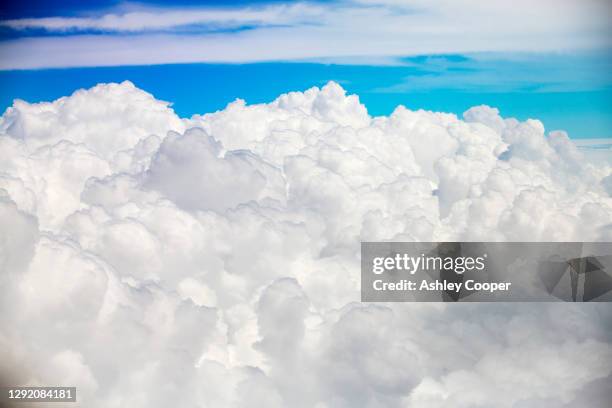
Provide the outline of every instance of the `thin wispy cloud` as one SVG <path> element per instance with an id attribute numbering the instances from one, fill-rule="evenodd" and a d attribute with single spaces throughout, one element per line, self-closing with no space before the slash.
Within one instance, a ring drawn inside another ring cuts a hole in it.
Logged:
<path id="1" fill-rule="evenodd" d="M 62 17 L 24 18 L 1 21 L 0 26 L 18 31 L 35 30 L 43 30 L 54 33 L 84 32 L 91 31 L 116 32 L 142 32 L 174 29 L 192 25 L 211 26 L 226 28 L 240 27 L 246 25 L 264 26 L 290 24 L 294 25 L 313 20 L 320 17 L 324 9 L 315 5 L 303 3 L 275 5 L 260 7 L 180 9 L 174 9 L 152 8 L 122 13 L 111 13 L 89 17 Z"/>
<path id="2" fill-rule="evenodd" d="M 0 43 L 0 70 L 54 67 L 124 65 L 199 62 L 244 62 L 357 57 L 381 61 L 381 57 L 442 53 L 459 53 L 488 51 L 509 52 L 523 51 L 532 52 L 595 49 L 612 46 L 608 22 L 611 8 L 606 0 L 544 0 L 536 3 L 520 0 L 510 6 L 502 2 L 487 2 L 478 0 L 438 1 L 407 0 L 403 1 L 370 1 L 323 3 L 294 3 L 226 8 L 144 8 L 101 12 L 79 17 L 55 16 L 6 20 L 0 23 L 13 36 Z M 220 29 L 211 33 L 210 27 Z"/>
<path id="3" fill-rule="evenodd" d="M 390 86 L 376 88 L 375 92 L 392 93 L 419 92 L 442 89 L 484 93 L 521 91 L 526 92 L 569 92 L 601 90 L 612 86 L 612 79 L 606 74 L 612 70 L 612 60 L 609 55 L 581 54 L 575 55 L 547 53 L 542 55 L 524 54 L 476 54 L 457 57 L 449 56 L 435 56 L 408 58 L 399 61 L 413 68 L 412 72 L 405 76 L 403 80 Z"/>

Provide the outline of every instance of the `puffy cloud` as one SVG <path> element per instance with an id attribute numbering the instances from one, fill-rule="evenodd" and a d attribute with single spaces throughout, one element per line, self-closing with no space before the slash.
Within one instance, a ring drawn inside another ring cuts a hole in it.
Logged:
<path id="1" fill-rule="evenodd" d="M 577 392 L 587 383 L 596 378 L 604 378 L 609 372 L 605 360 L 612 359 L 612 351 L 608 345 L 587 340 L 582 342 L 569 341 L 551 349 L 545 344 L 524 344 L 520 348 L 512 347 L 487 353 L 469 370 L 457 370 L 443 376 L 438 380 L 424 378 L 407 399 L 407 406 L 412 407 L 447 407 L 450 401 L 454 407 L 475 407 L 486 406 L 492 402 L 501 407 L 512 407 L 521 404 L 529 406 L 539 400 L 540 406 L 571 402 Z"/>
<path id="2" fill-rule="evenodd" d="M 155 155 L 147 172 L 145 186 L 162 192 L 180 206 L 189 210 L 224 210 L 246 202 L 265 198 L 267 193 L 282 199 L 285 193 L 283 179 L 278 169 L 264 162 L 257 156 L 247 151 L 235 151 L 225 152 L 221 158 L 222 145 L 199 128 L 193 128 L 181 135 L 174 133 L 166 137 Z"/>
<path id="3" fill-rule="evenodd" d="M 0 190 L 0 242 L 2 242 L 0 249 L 0 270 L 6 271 L 0 279 L 7 278 L 6 274 L 17 273 L 27 266 L 34 252 L 34 246 L 38 238 L 39 232 L 36 218 L 24 212 L 18 210 L 17 206 L 7 195 L 6 190 Z"/>
<path id="4" fill-rule="evenodd" d="M 4 112 L 1 129 L 8 135 L 23 142 L 31 149 L 42 146 L 51 146 L 61 141 L 68 141 L 83 145 L 100 156 L 107 159 L 123 150 L 133 148 L 139 141 L 152 134 L 164 135 L 170 129 L 182 130 L 181 123 L 166 102 L 156 100 L 153 96 L 137 88 L 131 82 L 127 81 L 120 84 L 101 84 L 88 90 L 79 90 L 70 96 L 48 103 L 30 104 L 24 101 L 18 100 Z"/>
<path id="5" fill-rule="evenodd" d="M 462 119 L 453 114 L 397 109 L 388 117 L 370 117 L 356 95 L 347 95 L 338 84 L 282 95 L 272 103 L 249 106 L 238 100 L 220 112 L 179 119 L 168 106 L 127 82 L 98 86 L 49 103 L 34 104 L 18 101 L 0 117 L 0 336 L 0 379 L 15 378 L 22 384 L 77 385 L 80 406 L 97 407 L 186 405 L 190 406 L 403 407 L 556 406 L 590 402 L 584 392 L 596 393 L 612 374 L 612 332 L 608 323 L 612 310 L 605 304 L 395 304 L 363 305 L 359 301 L 359 242 L 367 240 L 610 240 L 612 232 L 611 168 L 606 161 L 590 163 L 565 133 L 546 133 L 542 122 L 501 118 L 497 110 L 486 106 L 471 108 Z"/>

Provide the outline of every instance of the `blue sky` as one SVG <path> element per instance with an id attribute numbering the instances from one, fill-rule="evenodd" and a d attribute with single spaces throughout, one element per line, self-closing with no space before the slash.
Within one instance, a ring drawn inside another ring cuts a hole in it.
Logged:
<path id="1" fill-rule="evenodd" d="M 609 23 L 610 7 L 605 0 L 543 0 L 535 4 L 526 0 L 517 0 L 513 7 L 477 0 L 345 0 L 291 3 L 280 1 L 205 2 L 183 1 L 168 3 L 162 1 L 130 3 L 111 1 L 28 1 L 4 6 L 0 14 L 0 109 L 8 107 L 16 97 L 32 102 L 50 100 L 101 82 L 129 80 L 161 99 L 171 101 L 178 114 L 185 116 L 217 110 L 239 97 L 250 103 L 268 102 L 281 93 L 321 85 L 332 79 L 352 93 L 358 93 L 372 115 L 389 114 L 398 103 L 408 107 L 461 113 L 472 106 L 482 104 L 498 107 L 504 116 L 542 119 L 549 130 L 564 129 L 574 138 L 612 137 L 612 48 Z"/>

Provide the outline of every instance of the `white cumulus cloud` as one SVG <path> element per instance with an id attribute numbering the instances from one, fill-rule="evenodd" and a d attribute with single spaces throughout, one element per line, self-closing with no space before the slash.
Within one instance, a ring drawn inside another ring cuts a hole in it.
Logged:
<path id="1" fill-rule="evenodd" d="M 78 386 L 78 407 L 250 406 L 291 407 L 526 407 L 597 406 L 612 375 L 612 308 L 605 304 L 359 304 L 359 242 L 371 240 L 451 241 L 455 240 L 608 241 L 612 238 L 611 167 L 607 161 L 590 162 L 564 132 L 547 133 L 541 121 L 502 118 L 496 108 L 476 106 L 462 116 L 399 107 L 388 117 L 371 117 L 356 95 L 349 95 L 337 84 L 282 95 L 269 104 L 247 105 L 238 99 L 219 112 L 180 119 L 166 103 L 128 83 L 100 85 L 51 102 L 32 104 L 18 100 L 0 117 L 0 379 L 4 383 Z"/>

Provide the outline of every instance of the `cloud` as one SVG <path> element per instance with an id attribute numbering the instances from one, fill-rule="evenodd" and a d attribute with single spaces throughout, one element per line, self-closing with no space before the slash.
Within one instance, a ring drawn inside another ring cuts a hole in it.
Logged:
<path id="1" fill-rule="evenodd" d="M 245 151 L 235 151 L 225 152 L 221 158 L 222 146 L 201 129 L 193 128 L 181 135 L 175 133 L 166 137 L 153 159 L 146 176 L 145 186 L 159 190 L 183 208 L 193 210 L 197 209 L 221 211 L 252 200 L 257 201 L 267 192 L 272 194 L 271 198 L 283 199 L 285 194 L 284 183 L 281 173 L 278 169 L 265 163 L 257 156 Z"/>
<path id="2" fill-rule="evenodd" d="M 612 333 L 609 326 L 612 310 L 607 304 L 359 304 L 359 242 L 367 240 L 461 240 L 606 241 L 612 238 L 611 168 L 608 161 L 590 163 L 563 132 L 547 133 L 541 121 L 502 118 L 494 107 L 476 106 L 462 115 L 398 108 L 388 117 L 371 117 L 356 95 L 349 95 L 337 84 L 284 94 L 268 104 L 248 105 L 239 100 L 214 113 L 179 119 L 168 105 L 129 83 L 99 85 L 50 102 L 34 104 L 18 101 L 0 117 L 0 372 L 24 385 L 49 384 L 78 386 L 78 407 L 163 407 L 167 406 L 422 407 L 455 406 L 552 407 L 592 401 L 586 391 L 600 394 L 612 372 Z"/>
<path id="3" fill-rule="evenodd" d="M 0 70 L 58 67 L 127 65 L 200 62 L 241 62 L 295 60 L 354 60 L 389 64 L 390 58 L 411 55 L 488 52 L 542 52 L 604 49 L 611 46 L 609 22 L 612 10 L 605 0 L 574 0 L 529 2 L 524 0 L 508 5 L 497 2 L 474 0 L 425 2 L 420 0 L 409 0 L 400 2 L 359 2 L 305 3 L 227 8 L 158 8 L 121 11 L 84 17 L 53 17 L 6 20 L 0 24 L 14 31 L 15 37 L 0 42 Z M 38 35 L 35 30 L 46 30 L 46 35 Z"/>
<path id="4" fill-rule="evenodd" d="M 50 32 L 67 32 L 90 31 L 115 32 L 134 32 L 164 30 L 188 26 L 205 26 L 215 29 L 227 29 L 238 28 L 248 25 L 260 26 L 290 24 L 297 24 L 301 21 L 307 21 L 320 16 L 322 9 L 313 5 L 305 3 L 258 7 L 230 8 L 198 8 L 182 9 L 142 8 L 117 14 L 107 14 L 91 17 L 61 17 L 23 18 L 1 21 L 0 26 L 15 30 L 24 30 L 41 29 Z"/>
<path id="5" fill-rule="evenodd" d="M 602 360 L 612 358 L 612 350 L 608 347 L 588 341 L 573 344 L 569 342 L 554 350 L 547 350 L 544 344 L 526 344 L 520 350 L 512 347 L 486 355 L 475 365 L 474 370 L 466 371 L 455 371 L 439 380 L 425 379 L 417 386 L 407 400 L 408 406 L 425 407 L 443 407 L 448 405 L 448 401 L 453 401 L 453 406 L 460 407 L 486 406 L 492 400 L 499 407 L 512 407 L 518 404 L 540 399 L 547 405 L 552 403 L 550 396 L 555 394 L 555 399 L 563 403 L 570 403 L 576 394 L 585 384 L 584 380 L 594 374 L 598 377 L 604 377 L 607 373 L 606 363 L 602 364 Z M 545 390 L 553 384 L 565 384 L 554 390 Z M 578 370 L 574 369 L 577 360 L 583 361 Z M 538 380 L 544 377 L 549 380 L 545 383 Z M 539 363 L 533 364 L 532 359 L 536 359 Z M 521 390 L 520 394 L 516 392 L 517 388 Z"/>
<path id="6" fill-rule="evenodd" d="M 572 54 L 562 53 L 528 54 L 512 54 L 498 55 L 492 53 L 461 56 L 434 56 L 405 58 L 397 62 L 413 68 L 412 73 L 406 76 L 398 84 L 377 88 L 375 92 L 392 93 L 427 92 L 434 90 L 443 90 L 464 91 L 472 93 L 505 93 L 514 91 L 525 92 L 564 92 L 591 91 L 604 88 L 610 85 L 610 79 L 606 73 L 610 71 L 612 61 L 607 55 L 582 53 Z"/>

